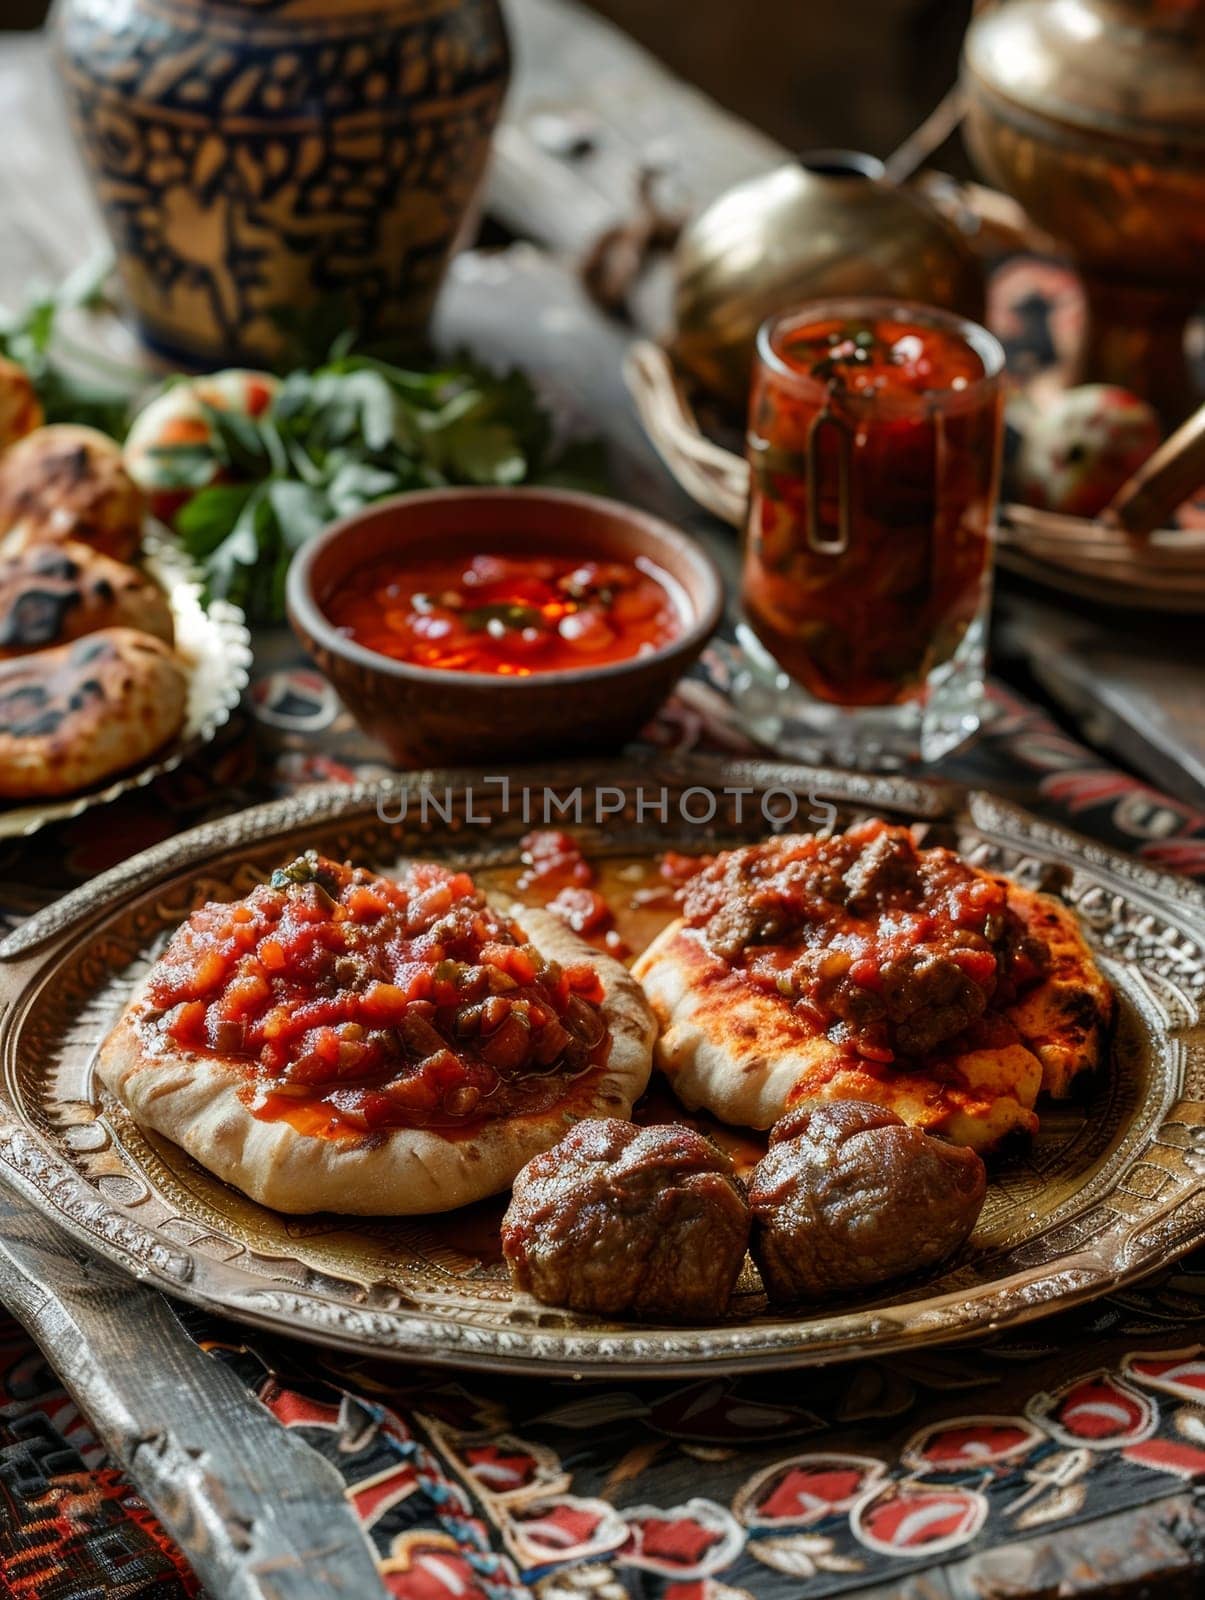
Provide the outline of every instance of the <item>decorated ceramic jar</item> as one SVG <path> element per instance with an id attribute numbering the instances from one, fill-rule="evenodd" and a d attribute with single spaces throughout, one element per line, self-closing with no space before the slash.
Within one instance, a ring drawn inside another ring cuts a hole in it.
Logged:
<path id="1" fill-rule="evenodd" d="M 197 366 L 272 361 L 286 347 L 288 329 L 357 323 L 367 335 L 409 344 L 421 337 L 449 256 L 482 178 L 508 75 L 507 43 L 497 0 L 208 0 L 59 0 L 55 25 L 58 59 L 76 134 L 116 250 L 125 293 L 148 345 L 172 361 Z"/>

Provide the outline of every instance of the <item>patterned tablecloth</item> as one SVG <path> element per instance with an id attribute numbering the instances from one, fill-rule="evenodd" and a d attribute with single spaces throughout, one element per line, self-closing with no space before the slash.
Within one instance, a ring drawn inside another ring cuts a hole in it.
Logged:
<path id="1" fill-rule="evenodd" d="M 755 1380 L 709 1380 L 615 1387 L 501 1380 L 350 1362 L 182 1313 L 193 1336 L 238 1371 L 271 1412 L 336 1464 L 376 1553 L 388 1593 L 409 1600 L 779 1600 L 832 1595 L 1166 1496 L 1205 1469 L 1205 1253 L 1137 1289 L 983 1347 Z M 13 1323 L 0 1326 L 0 1596 L 36 1600 L 159 1600 L 198 1593 L 195 1581 L 150 1512 L 116 1470 L 36 1349 Z M 55 894 L 185 825 L 301 784 L 373 774 L 380 769 L 325 683 L 282 637 L 261 637 L 247 712 L 205 753 L 154 787 L 27 842 L 0 846 L 0 911 L 15 921 Z M 1109 768 L 1011 692 L 994 685 L 983 737 L 941 775 L 991 786 L 1111 844 L 1205 879 L 1205 817 Z M 747 749 L 723 695 L 731 659 L 720 644 L 648 731 L 660 748 Z"/>

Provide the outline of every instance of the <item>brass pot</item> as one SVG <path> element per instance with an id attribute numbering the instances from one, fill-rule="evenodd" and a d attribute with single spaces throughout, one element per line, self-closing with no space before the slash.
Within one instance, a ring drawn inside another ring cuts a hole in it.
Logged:
<path id="1" fill-rule="evenodd" d="M 769 317 L 812 299 L 880 296 L 935 305 L 978 320 L 984 311 L 981 267 L 960 233 L 919 196 L 888 181 L 882 163 L 868 156 L 842 151 L 816 151 L 730 190 L 694 220 L 682 236 L 676 256 L 675 333 L 672 350 L 675 361 L 713 392 L 739 407 L 746 402 L 757 328 Z"/>
<path id="2" fill-rule="evenodd" d="M 272 364 L 287 345 L 282 324 L 313 332 L 352 323 L 377 340 L 404 345 L 421 339 L 443 271 L 483 175 L 510 65 L 499 0 L 145 0 L 56 0 L 55 50 L 77 139 L 113 240 L 127 300 L 147 344 L 177 365 Z"/>
<path id="3" fill-rule="evenodd" d="M 1088 301 L 1088 324 L 1076 379 L 1120 383 L 1155 403 L 1170 424 L 1183 418 L 1197 398 L 1184 355 L 1185 322 L 1205 298 L 1205 6 L 1194 0 L 1006 0 L 981 12 L 966 36 L 962 74 L 967 103 L 965 133 L 972 156 L 987 179 L 1016 198 L 1037 224 L 1068 246 L 1083 277 Z"/>

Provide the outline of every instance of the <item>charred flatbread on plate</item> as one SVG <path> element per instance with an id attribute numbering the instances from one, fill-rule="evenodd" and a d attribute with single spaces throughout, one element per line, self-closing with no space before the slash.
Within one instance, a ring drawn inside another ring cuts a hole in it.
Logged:
<path id="1" fill-rule="evenodd" d="M 75 793 L 145 759 L 181 729 L 187 706 L 187 676 L 165 642 L 128 628 L 109 628 L 48 650 L 0 662 L 0 798 L 22 799 Z"/>
<path id="2" fill-rule="evenodd" d="M 52 424 L 27 434 L 0 456 L 0 549 L 11 551 L 25 544 L 71 540 L 84 543 L 118 560 L 129 561 L 139 550 L 146 507 L 144 496 L 124 467 L 120 445 L 97 429 L 74 424 Z"/>
<path id="3" fill-rule="evenodd" d="M 280 871 L 240 903 L 204 905 L 179 929 L 100 1051 L 99 1078 L 138 1122 L 173 1140 L 210 1171 L 265 1205 L 290 1213 L 417 1214 L 450 1210 L 505 1189 L 531 1157 L 549 1148 L 583 1117 L 627 1117 L 649 1078 L 655 1024 L 639 987 L 621 964 L 594 951 L 550 914 L 522 910 L 522 927 L 487 902 L 467 874 L 416 862 L 396 881 L 309 854 Z"/>
<path id="4" fill-rule="evenodd" d="M 170 644 L 174 636 L 171 611 L 163 591 L 149 577 L 82 544 L 69 541 L 61 544 L 37 544 L 0 558 L 0 660 L 59 645 L 107 627 L 125 627 L 148 633 Z"/>

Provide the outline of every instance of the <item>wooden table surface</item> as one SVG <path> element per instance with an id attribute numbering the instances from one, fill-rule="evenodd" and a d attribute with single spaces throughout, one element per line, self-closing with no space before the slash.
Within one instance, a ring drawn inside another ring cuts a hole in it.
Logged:
<path id="1" fill-rule="evenodd" d="M 266 1416 L 182 1335 L 163 1299 L 62 1244 L 47 1226 L 10 1201 L 0 1213 L 0 1294 L 48 1348 L 108 1445 L 182 1545 L 212 1594 L 245 1600 L 344 1593 L 355 1600 L 382 1592 L 358 1529 L 325 1462 Z M 583 384 L 630 463 L 625 492 L 702 528 L 704 524 L 652 457 L 623 391 L 619 367 L 624 331 L 607 327 L 571 281 L 578 260 L 603 231 L 631 215 L 638 171 L 650 162 L 665 171 L 667 197 L 690 208 L 782 157 L 775 145 L 667 75 L 621 35 L 564 0 L 507 0 L 516 49 L 516 78 L 498 143 L 487 204 L 491 216 L 522 242 L 508 250 L 505 271 L 531 280 L 522 303 L 537 306 L 542 279 L 557 289 L 523 327 L 496 328 L 483 290 L 495 270 L 487 256 L 468 256 L 453 273 L 439 322 L 444 336 L 506 359 L 524 355 L 571 386 L 575 359 L 606 360 Z M 1036 600 L 1008 600 L 1009 648 L 1036 661 L 1040 680 L 1128 764 L 1192 803 L 1205 802 L 1205 705 L 1200 690 L 1199 627 L 1099 620 Z M 1041 1536 L 860 1594 L 921 1600 L 995 1596 L 1197 1594 L 1205 1519 L 1187 1491 L 1057 1536 Z M 0 303 L 18 303 L 32 280 L 59 281 L 104 239 L 84 186 L 40 37 L 0 45 L 0 100 L 7 137 L 0 172 Z M 668 309 L 668 273 L 663 262 L 643 276 L 630 298 L 630 320 L 645 332 L 664 328 Z M 139 1363 L 140 1332 L 173 1355 L 167 1367 Z M 738 1600 L 736 1591 L 717 1588 L 690 1592 L 689 1600 Z M 576 326 L 591 328 L 589 345 L 571 342 Z"/>

